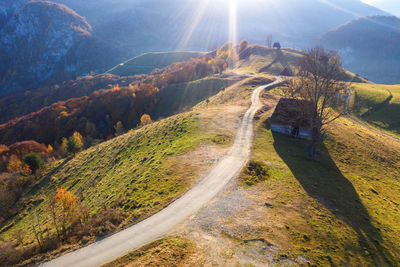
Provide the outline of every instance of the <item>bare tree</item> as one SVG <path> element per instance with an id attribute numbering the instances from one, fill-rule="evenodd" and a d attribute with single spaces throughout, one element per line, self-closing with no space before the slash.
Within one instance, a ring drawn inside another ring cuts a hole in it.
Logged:
<path id="1" fill-rule="evenodd" d="M 325 136 L 324 125 L 329 124 L 344 114 L 347 90 L 348 86 L 343 82 L 345 74 L 341 66 L 342 64 L 339 53 L 328 51 L 321 47 L 315 47 L 306 52 L 299 65 L 299 71 L 298 78 L 288 83 L 287 88 L 287 95 L 308 101 L 311 107 L 309 118 L 312 131 L 312 136 L 309 149 L 309 157 L 315 159 L 317 145 L 323 142 Z"/>
<path id="2" fill-rule="evenodd" d="M 36 240 L 38 244 L 40 249 L 43 249 L 44 245 L 43 238 L 43 232 L 41 228 L 41 225 L 37 211 L 34 211 L 33 213 L 33 217 L 31 222 L 32 224 L 31 226 Z"/>
<path id="3" fill-rule="evenodd" d="M 267 47 L 272 48 L 272 42 L 273 38 L 272 35 L 268 35 L 266 41 Z"/>

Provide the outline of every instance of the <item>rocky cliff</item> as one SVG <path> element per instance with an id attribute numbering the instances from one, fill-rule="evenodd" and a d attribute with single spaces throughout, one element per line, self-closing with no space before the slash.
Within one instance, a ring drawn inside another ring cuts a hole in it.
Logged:
<path id="1" fill-rule="evenodd" d="M 0 55 L 1 59 L 0 66 L 0 93 L 21 89 L 26 89 L 35 84 L 67 80 L 94 70 L 100 70 L 115 63 L 113 59 L 114 52 L 92 34 L 92 28 L 85 19 L 66 6 L 51 2 L 40 1 L 36 2 L 28 2 L 12 16 L 0 31 Z"/>

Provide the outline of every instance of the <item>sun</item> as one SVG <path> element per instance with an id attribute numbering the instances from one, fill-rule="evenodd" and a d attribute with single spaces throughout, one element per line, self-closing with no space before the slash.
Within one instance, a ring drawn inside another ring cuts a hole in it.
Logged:
<path id="1" fill-rule="evenodd" d="M 221 18 L 226 18 L 226 36 L 229 38 L 225 41 L 228 41 L 234 45 L 238 45 L 238 4 L 244 1 L 236 0 L 202 0 L 200 1 L 195 1 L 196 4 L 193 12 L 188 21 L 184 22 L 185 29 L 182 33 L 177 44 L 176 50 L 185 50 L 188 46 L 192 39 L 198 29 L 202 27 L 203 19 L 207 22 L 207 12 L 211 9 L 215 8 L 223 12 L 220 14 Z M 209 23 L 210 34 L 212 34 L 213 29 L 213 25 Z M 249 1 L 262 1 L 260 0 L 246 0 Z M 204 41 L 210 41 L 209 39 Z"/>
<path id="2" fill-rule="evenodd" d="M 229 41 L 234 45 L 238 44 L 237 43 L 237 8 L 238 8 L 237 4 L 237 0 L 228 0 L 229 4 Z"/>

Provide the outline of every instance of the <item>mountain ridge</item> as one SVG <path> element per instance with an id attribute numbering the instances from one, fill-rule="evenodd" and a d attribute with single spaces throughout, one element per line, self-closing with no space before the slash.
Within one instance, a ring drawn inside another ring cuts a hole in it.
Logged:
<path id="1" fill-rule="evenodd" d="M 369 16 L 353 20 L 339 26 L 319 36 L 315 41 L 317 44 L 325 46 L 330 49 L 341 51 L 344 66 L 351 70 L 364 76 L 375 82 L 382 83 L 389 83 L 393 84 L 400 83 L 400 68 L 397 63 L 400 59 L 400 53 L 398 49 L 400 45 L 400 18 L 393 16 Z"/>

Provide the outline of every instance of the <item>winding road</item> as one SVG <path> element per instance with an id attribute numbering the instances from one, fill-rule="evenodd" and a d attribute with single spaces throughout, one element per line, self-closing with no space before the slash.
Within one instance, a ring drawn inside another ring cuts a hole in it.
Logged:
<path id="1" fill-rule="evenodd" d="M 83 267 L 98 266 L 109 262 L 128 253 L 133 250 L 162 237 L 166 235 L 173 227 L 182 222 L 197 211 L 208 202 L 214 198 L 227 184 L 230 180 L 237 176 L 248 160 L 253 138 L 253 123 L 255 114 L 262 106 L 259 96 L 264 89 L 271 87 L 283 81 L 279 76 L 275 82 L 256 88 L 252 95 L 252 104 L 245 114 L 241 122 L 240 127 L 233 146 L 227 155 L 217 163 L 213 167 L 203 179 L 184 195 L 159 212 L 135 225 L 132 226 L 109 237 L 43 264 L 40 266 L 54 266 L 58 267 L 65 266 L 71 267 L 76 266 Z"/>

